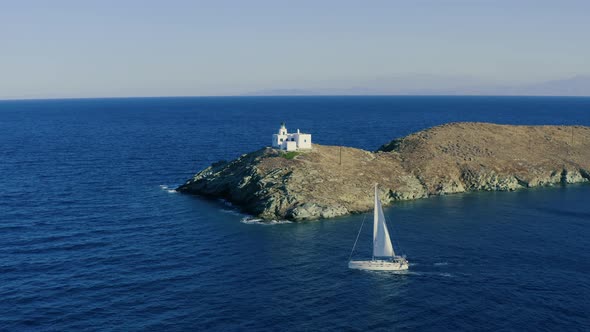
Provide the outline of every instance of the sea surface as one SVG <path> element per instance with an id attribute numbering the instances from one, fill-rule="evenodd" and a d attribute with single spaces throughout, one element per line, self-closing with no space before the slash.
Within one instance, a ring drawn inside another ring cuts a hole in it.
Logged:
<path id="1" fill-rule="evenodd" d="M 0 330 L 5 331 L 422 331 L 479 330 L 590 331 L 590 185 L 584 184 L 508 192 L 488 192 L 452 195 L 399 203 L 385 210 L 397 251 L 406 255 L 412 264 L 407 274 L 349 271 L 346 263 L 364 215 L 301 223 L 279 221 L 263 224 L 243 214 L 226 202 L 179 194 L 172 189 L 215 160 L 228 160 L 270 144 L 271 137 L 283 120 L 289 129 L 313 133 L 314 143 L 350 146 L 373 150 L 392 139 L 428 127 L 453 121 L 479 121 L 513 124 L 590 125 L 590 98 L 484 97 L 214 97 L 0 101 Z M 354 257 L 370 257 L 370 228 L 365 224 Z"/>

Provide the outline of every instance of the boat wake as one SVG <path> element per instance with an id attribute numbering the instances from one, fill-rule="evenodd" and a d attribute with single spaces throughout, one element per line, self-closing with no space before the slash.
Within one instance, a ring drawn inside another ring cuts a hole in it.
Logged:
<path id="1" fill-rule="evenodd" d="M 448 262 L 437 262 L 432 265 L 436 266 L 447 266 L 448 264 Z"/>
<path id="2" fill-rule="evenodd" d="M 266 225 L 270 225 L 289 224 L 294 222 L 287 220 L 265 220 L 257 218 L 249 217 L 245 217 L 240 220 L 240 222 L 245 224 Z"/>
<path id="3" fill-rule="evenodd" d="M 417 271 L 410 271 L 412 270 L 408 271 L 405 273 L 409 275 L 422 276 L 426 276 L 445 277 L 454 277 L 454 275 L 450 273 L 439 272 L 435 272 Z"/>
<path id="4" fill-rule="evenodd" d="M 174 189 L 170 189 L 167 185 L 160 185 L 159 187 L 163 190 L 171 194 L 177 193 L 178 192 Z"/>

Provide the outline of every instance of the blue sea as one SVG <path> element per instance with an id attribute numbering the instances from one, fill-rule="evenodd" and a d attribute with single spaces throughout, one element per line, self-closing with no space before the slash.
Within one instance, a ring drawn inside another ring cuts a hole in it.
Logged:
<path id="1" fill-rule="evenodd" d="M 315 143 L 348 146 L 373 150 L 390 140 L 434 125 L 458 121 L 481 121 L 508 124 L 590 125 L 590 98 L 522 97 L 210 97 L 0 101 L 0 331 L 438 331 L 473 330 L 590 331 L 590 184 L 583 184 L 509 192 L 468 193 L 399 203 L 384 210 L 397 248 L 412 262 L 407 275 L 349 270 L 346 262 L 362 221 L 363 215 L 300 223 L 281 221 L 265 224 L 247 218 L 229 203 L 176 193 L 173 189 L 201 169 L 220 159 L 228 160 L 270 144 L 271 136 L 283 120 L 290 129 L 311 132 Z M 355 256 L 370 256 L 370 227 L 363 228 Z"/>

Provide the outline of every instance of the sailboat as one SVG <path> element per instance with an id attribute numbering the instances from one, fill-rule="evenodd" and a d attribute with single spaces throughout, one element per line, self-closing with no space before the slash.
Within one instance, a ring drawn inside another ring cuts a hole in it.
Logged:
<path id="1" fill-rule="evenodd" d="M 408 270 L 409 264 L 404 256 L 396 256 L 391 241 L 380 200 L 377 185 L 375 184 L 374 219 L 373 228 L 373 256 L 371 260 L 349 260 L 348 266 L 352 269 L 369 270 L 392 271 L 397 271 Z M 351 253 L 351 258 L 360 234 L 360 229 Z"/>

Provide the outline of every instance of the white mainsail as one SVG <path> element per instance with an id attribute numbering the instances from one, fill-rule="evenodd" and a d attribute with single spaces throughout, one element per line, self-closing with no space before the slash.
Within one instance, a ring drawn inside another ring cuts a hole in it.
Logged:
<path id="1" fill-rule="evenodd" d="M 375 186 L 375 199 L 374 212 L 373 245 L 373 257 L 391 257 L 395 256 L 395 255 L 390 238 L 381 204 L 378 193 L 377 186 Z"/>
<path id="2" fill-rule="evenodd" d="M 374 219 L 373 238 L 373 258 L 370 260 L 353 260 L 351 259 L 364 223 L 364 218 L 350 255 L 348 267 L 352 269 L 383 271 L 401 271 L 408 270 L 410 264 L 404 256 L 396 256 L 393 249 L 380 200 L 379 198 L 377 185 L 375 185 Z"/>

